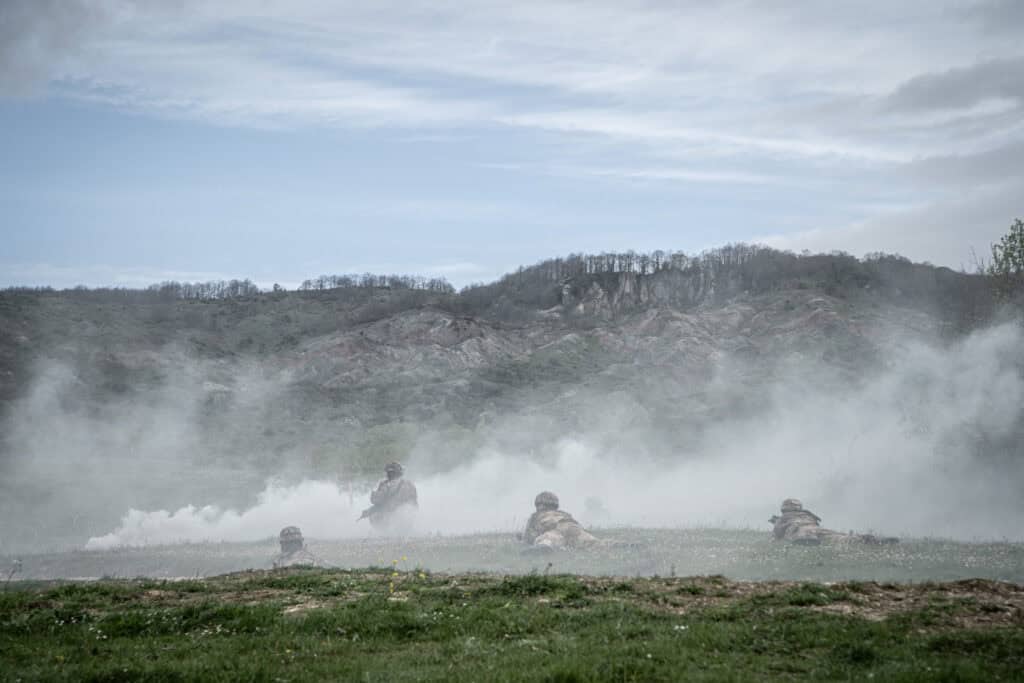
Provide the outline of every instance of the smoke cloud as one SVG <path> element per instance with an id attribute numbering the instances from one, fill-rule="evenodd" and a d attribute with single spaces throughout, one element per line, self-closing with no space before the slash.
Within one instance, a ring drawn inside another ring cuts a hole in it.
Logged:
<path id="1" fill-rule="evenodd" d="M 1024 401 L 1021 330 L 1012 324 L 978 332 L 947 348 L 915 342 L 893 350 L 882 371 L 840 390 L 821 367 L 791 368 L 768 387 L 748 387 L 764 404 L 751 416 L 715 421 L 691 444 L 673 444 L 655 430 L 637 431 L 632 407 L 594 418 L 595 432 L 524 434 L 522 448 L 510 447 L 507 436 L 489 441 L 452 469 L 442 447 L 426 438 L 405 457 L 407 475 L 419 486 L 420 506 L 414 533 L 424 535 L 518 530 L 532 511 L 532 498 L 543 489 L 557 492 L 565 509 L 592 526 L 698 527 L 747 527 L 768 530 L 767 520 L 784 497 L 799 497 L 832 528 L 919 537 L 943 537 L 964 540 L 1023 540 L 1019 496 L 1024 470 L 1015 452 Z M 294 483 L 268 482 L 253 503 L 243 506 L 197 505 L 186 497 L 174 508 L 128 511 L 112 530 L 90 537 L 85 546 L 93 549 L 190 541 L 248 541 L 268 538 L 285 525 L 298 524 L 307 536 L 326 539 L 367 537 L 375 533 L 356 517 L 367 504 L 371 483 L 308 478 Z M 626 430 L 628 449 L 607 435 Z M 549 449 L 537 450 L 534 444 L 549 438 Z M 607 424 L 607 415 L 614 414 L 618 423 Z M 480 427 L 496 434 L 500 426 Z"/>

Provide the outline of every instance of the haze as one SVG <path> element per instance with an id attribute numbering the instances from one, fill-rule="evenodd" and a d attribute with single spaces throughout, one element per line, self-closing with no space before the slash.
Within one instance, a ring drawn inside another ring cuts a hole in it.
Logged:
<path id="1" fill-rule="evenodd" d="M 769 529 L 766 521 L 785 497 L 800 497 L 833 528 L 965 541 L 1022 541 L 1024 387 L 1020 293 L 985 269 L 1024 197 L 1024 10 L 1011 0 L 813 5 L 803 2 L 604 2 L 366 3 L 307 0 L 216 3 L 133 0 L 9 0 L 0 6 L 0 308 L 0 554 L 215 541 L 260 542 L 293 523 L 316 539 L 358 539 L 376 533 L 356 520 L 386 461 L 401 460 L 422 496 L 414 536 L 520 530 L 537 492 L 549 488 L 588 527 Z"/>

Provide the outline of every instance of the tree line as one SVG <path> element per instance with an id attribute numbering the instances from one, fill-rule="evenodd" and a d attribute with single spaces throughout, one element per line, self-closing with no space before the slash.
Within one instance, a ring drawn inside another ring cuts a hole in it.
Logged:
<path id="1" fill-rule="evenodd" d="M 316 278 L 304 280 L 299 287 L 299 291 L 319 291 L 350 288 L 406 290 L 417 290 L 445 294 L 454 294 L 455 288 L 443 278 L 427 278 L 422 276 L 408 275 L 381 275 L 369 273 L 364 274 L 328 275 L 322 275 Z"/>
<path id="2" fill-rule="evenodd" d="M 998 301 L 1019 300 L 1024 289 L 1024 222 L 1017 218 L 1004 238 L 993 246 L 990 263 L 975 263 L 975 272 L 957 271 L 916 262 L 895 254 L 873 253 L 859 259 L 839 250 L 827 254 L 795 253 L 755 244 L 730 244 L 694 255 L 679 251 L 576 253 L 521 267 L 493 282 L 469 285 L 458 291 L 444 278 L 412 275 L 357 274 L 323 275 L 305 280 L 293 291 L 312 296 L 327 292 L 361 298 L 376 290 L 393 290 L 393 305 L 419 305 L 430 301 L 459 313 L 506 319 L 532 315 L 537 309 L 547 309 L 564 302 L 566 292 L 579 294 L 593 283 L 614 287 L 621 277 L 634 277 L 639 282 L 659 277 L 669 289 L 685 290 L 693 303 L 727 298 L 740 293 L 759 293 L 790 288 L 818 288 L 828 294 L 846 296 L 868 290 L 905 298 L 929 298 L 968 323 L 985 317 Z M 77 287 L 59 294 L 100 301 L 234 300 L 290 291 L 277 284 L 265 291 L 249 279 L 186 283 L 167 280 L 144 289 Z M 9 292 L 59 293 L 52 288 L 11 287 Z"/>
<path id="3" fill-rule="evenodd" d="M 68 289 L 57 289 L 50 287 L 11 286 L 2 290 L 11 293 L 17 293 L 70 296 L 78 299 L 94 301 L 141 302 L 182 300 L 209 301 L 251 298 L 263 294 L 283 293 L 291 291 L 277 283 L 268 289 L 263 289 L 249 279 L 233 279 L 201 282 L 189 282 L 167 281 L 153 284 L 141 289 L 122 287 L 89 287 L 81 285 Z M 455 288 L 443 278 L 430 278 L 408 275 L 380 275 L 367 273 L 359 275 L 323 275 L 303 281 L 294 292 L 319 292 L 350 289 L 368 290 L 375 289 L 418 291 L 448 295 L 455 294 Z"/>

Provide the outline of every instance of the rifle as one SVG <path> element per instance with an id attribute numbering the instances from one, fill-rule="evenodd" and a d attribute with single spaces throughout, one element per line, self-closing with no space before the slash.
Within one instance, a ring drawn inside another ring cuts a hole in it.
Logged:
<path id="1" fill-rule="evenodd" d="M 376 506 L 372 506 L 364 510 L 363 509 L 361 516 L 357 518 L 357 522 L 362 520 L 362 519 L 370 517 Z"/>

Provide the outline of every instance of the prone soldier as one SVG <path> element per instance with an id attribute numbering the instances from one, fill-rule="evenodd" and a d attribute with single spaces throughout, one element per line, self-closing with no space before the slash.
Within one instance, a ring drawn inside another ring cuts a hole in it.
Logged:
<path id="1" fill-rule="evenodd" d="M 559 509 L 559 498 L 551 491 L 543 491 L 535 497 L 535 512 L 531 515 L 521 539 L 530 549 L 549 550 L 582 548 L 600 544 L 601 541 L 585 530 L 569 513 Z"/>
<path id="2" fill-rule="evenodd" d="M 273 558 L 273 569 L 297 566 L 305 566 L 322 567 L 323 563 L 305 547 L 301 530 L 295 526 L 289 526 L 282 529 L 279 535 L 279 540 L 281 552 Z"/>
<path id="3" fill-rule="evenodd" d="M 844 533 L 821 527 L 821 518 L 804 508 L 800 500 L 793 498 L 783 500 L 781 507 L 782 516 L 774 515 L 768 521 L 773 524 L 773 536 L 775 540 L 786 541 L 802 545 L 838 544 L 847 543 L 886 544 L 897 543 L 898 539 L 894 537 L 878 537 L 871 534 L 862 534 Z"/>

